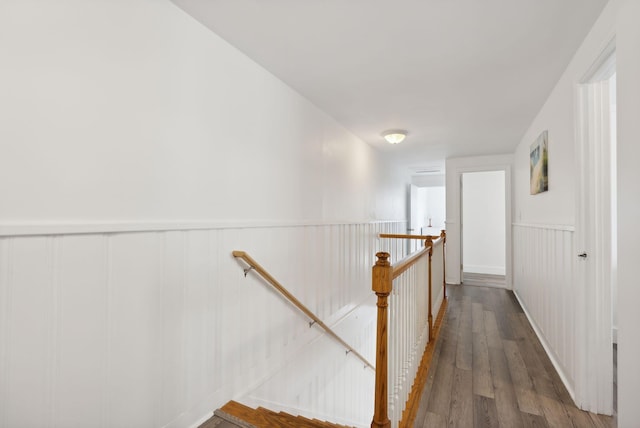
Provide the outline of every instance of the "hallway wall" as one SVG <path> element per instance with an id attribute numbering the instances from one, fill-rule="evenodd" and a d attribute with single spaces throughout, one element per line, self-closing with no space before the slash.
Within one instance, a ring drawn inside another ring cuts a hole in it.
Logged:
<path id="1" fill-rule="evenodd" d="M 619 327 L 618 334 L 618 427 L 623 428 L 634 427 L 640 419 L 640 408 L 636 405 L 640 376 L 635 362 L 640 354 L 640 340 L 636 332 L 640 319 L 637 305 L 640 295 L 636 283 L 640 273 L 636 259 L 640 250 L 637 237 L 637 219 L 640 214 L 640 205 L 637 195 L 637 184 L 640 180 L 637 160 L 640 156 L 637 142 L 640 138 L 640 128 L 637 117 L 640 107 L 640 85 L 637 78 L 640 73 L 640 32 L 636 24 L 640 18 L 640 3 L 626 0 L 611 0 L 586 38 L 522 140 L 515 154 L 514 185 L 514 231 L 514 241 L 518 235 L 517 249 L 524 254 L 539 253 L 552 254 L 558 244 L 564 242 L 562 249 L 571 247 L 565 240 L 552 239 L 555 234 L 573 234 L 575 225 L 576 171 L 574 125 L 574 96 L 575 84 L 580 81 L 600 53 L 614 36 L 616 42 L 618 114 L 618 304 Z M 575 327 L 572 323 L 578 310 L 572 289 L 580 284 L 573 285 L 574 280 L 571 260 L 555 264 L 557 280 L 542 281 L 536 276 L 546 266 L 542 263 L 531 265 L 531 259 L 514 255 L 514 288 L 551 353 L 569 388 L 573 389 L 572 377 L 575 372 L 575 355 L 565 352 L 563 345 L 575 335 Z M 529 195 L 529 146 L 543 130 L 549 130 L 549 191 L 535 196 Z M 567 299 L 559 305 L 548 300 L 550 296 Z M 572 248 L 567 253 L 575 259 L 576 251 Z"/>
<path id="2" fill-rule="evenodd" d="M 375 253 L 386 246 L 375 238 L 379 231 L 397 232 L 406 230 L 406 175 L 388 164 L 381 155 L 284 84 L 166 0 L 48 2 L 20 0 L 0 4 L 0 94 L 0 196 L 0 427 L 63 426 L 187 427 L 194 424 L 226 400 L 240 396 L 273 372 L 288 354 L 313 338 L 315 330 L 252 275 L 244 278 L 241 265 L 230 256 L 232 250 L 246 250 L 330 324 L 370 294 L 370 271 Z"/>
<path id="3" fill-rule="evenodd" d="M 640 3 L 636 1 L 626 0 L 620 2 L 616 38 L 617 48 L 618 154 L 618 336 L 618 428 L 635 427 L 640 419 L 640 408 L 637 404 L 638 391 L 640 391 L 640 372 L 636 363 L 640 357 L 640 336 L 637 329 L 640 324 L 640 312 L 637 307 L 640 300 L 640 289 L 637 285 L 640 274 L 638 259 L 640 252 L 640 242 L 637 222 L 640 217 L 640 199 L 638 195 L 638 183 L 640 183 L 640 169 L 637 162 L 640 157 L 640 124 L 638 117 L 640 110 L 640 57 L 640 28 L 638 24 L 640 17 Z"/>
<path id="4" fill-rule="evenodd" d="M 615 34 L 616 4 L 611 2 L 605 9 L 586 38 L 523 138 L 515 153 L 514 170 L 514 240 L 518 237 L 518 243 L 514 247 L 514 289 L 523 306 L 569 391 L 574 398 L 579 364 L 575 356 L 578 310 L 577 285 L 574 278 L 575 248 L 575 211 L 577 186 L 575 180 L 577 173 L 575 129 L 576 118 L 574 111 L 576 87 L 596 59 Z M 530 196 L 529 151 L 532 143 L 544 130 L 548 131 L 549 169 L 549 191 Z"/>
<path id="5" fill-rule="evenodd" d="M 71 222 L 196 220 L 271 221 L 406 219 L 404 189 L 410 177 L 391 167 L 374 148 L 355 137 L 314 105 L 168 1 L 137 0 L 133 2 L 68 0 L 60 5 L 28 0 L 3 2 L 0 17 L 0 47 L 3 57 L 0 110 L 0 135 L 4 151 L 0 159 L 0 193 L 3 198 L 0 219 L 4 222 Z"/>

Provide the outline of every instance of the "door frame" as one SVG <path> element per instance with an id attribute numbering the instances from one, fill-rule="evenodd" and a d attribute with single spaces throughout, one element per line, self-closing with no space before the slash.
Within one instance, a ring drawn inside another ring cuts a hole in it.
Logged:
<path id="1" fill-rule="evenodd" d="M 575 396 L 576 404 L 582 409 L 609 415 L 613 414 L 613 364 L 611 260 L 612 200 L 611 185 L 612 181 L 611 158 L 612 142 L 595 137 L 600 133 L 611 134 L 609 121 L 605 118 L 598 127 L 589 118 L 610 111 L 600 103 L 601 109 L 595 110 L 593 101 L 599 91 L 605 94 L 603 98 L 608 105 L 608 85 L 600 83 L 607 80 L 615 73 L 615 38 L 606 47 L 576 86 L 576 168 L 577 174 L 576 187 L 576 217 L 574 277 L 577 302 L 576 319 L 576 369 Z M 586 253 L 586 258 L 577 257 Z"/>
<path id="2" fill-rule="evenodd" d="M 462 246 L 461 225 L 461 186 L 462 174 L 470 172 L 505 171 L 505 262 L 506 266 L 505 285 L 506 289 L 512 289 L 513 280 L 512 263 L 512 173 L 513 155 L 497 155 L 495 156 L 486 156 L 462 158 L 451 158 L 447 160 L 446 169 L 446 217 L 447 244 L 446 265 L 447 283 L 460 284 L 461 280 L 461 250 Z"/>
<path id="3" fill-rule="evenodd" d="M 460 177 L 460 200 L 459 204 L 460 208 L 460 269 L 461 280 L 464 281 L 463 275 L 464 273 L 464 263 L 465 265 L 464 256 L 465 251 L 464 240 L 465 234 L 464 213 L 465 209 L 464 198 L 465 195 L 464 190 L 464 176 L 467 174 L 471 174 L 489 172 L 502 172 L 505 186 L 503 197 L 505 216 L 505 251 L 504 255 L 505 273 L 505 281 L 506 279 L 506 274 L 508 254 L 507 242 L 510 242 L 510 236 L 507 236 L 507 230 L 511 230 L 511 225 L 506 215 L 508 210 L 507 207 L 507 175 L 505 169 L 488 169 L 490 170 L 476 171 L 460 171 L 459 175 Z"/>

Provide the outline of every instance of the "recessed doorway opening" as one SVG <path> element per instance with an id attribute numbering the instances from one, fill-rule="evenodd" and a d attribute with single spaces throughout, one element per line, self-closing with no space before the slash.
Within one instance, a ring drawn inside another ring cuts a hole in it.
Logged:
<path id="1" fill-rule="evenodd" d="M 473 285 L 506 287 L 506 226 L 505 170 L 492 171 L 462 173 L 461 188 L 462 274 L 462 282 L 466 285 Z"/>

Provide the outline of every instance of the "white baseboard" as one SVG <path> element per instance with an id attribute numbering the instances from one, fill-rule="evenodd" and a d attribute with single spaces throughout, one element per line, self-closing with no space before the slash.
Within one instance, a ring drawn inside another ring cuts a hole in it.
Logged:
<path id="1" fill-rule="evenodd" d="M 463 280 L 462 285 L 477 286 L 491 288 L 503 289 L 510 290 L 506 284 L 507 283 L 503 284 L 481 283 L 483 284 L 470 282 L 468 281 L 466 284 Z"/>
<path id="2" fill-rule="evenodd" d="M 494 266 L 474 265 L 470 265 L 464 264 L 463 269 L 464 272 L 473 273 L 485 274 L 498 275 L 506 275 L 506 268 L 503 266 Z"/>
<path id="3" fill-rule="evenodd" d="M 445 281 L 447 285 L 460 285 L 461 283 L 461 278 L 454 279 L 453 277 L 446 277 Z"/>

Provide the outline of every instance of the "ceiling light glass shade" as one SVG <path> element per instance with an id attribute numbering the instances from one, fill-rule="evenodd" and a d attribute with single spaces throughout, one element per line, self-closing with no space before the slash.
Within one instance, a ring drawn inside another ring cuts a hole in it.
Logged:
<path id="1" fill-rule="evenodd" d="M 393 144 L 397 144 L 403 141 L 407 135 L 406 131 L 388 131 L 383 134 L 383 136 L 388 143 Z"/>

